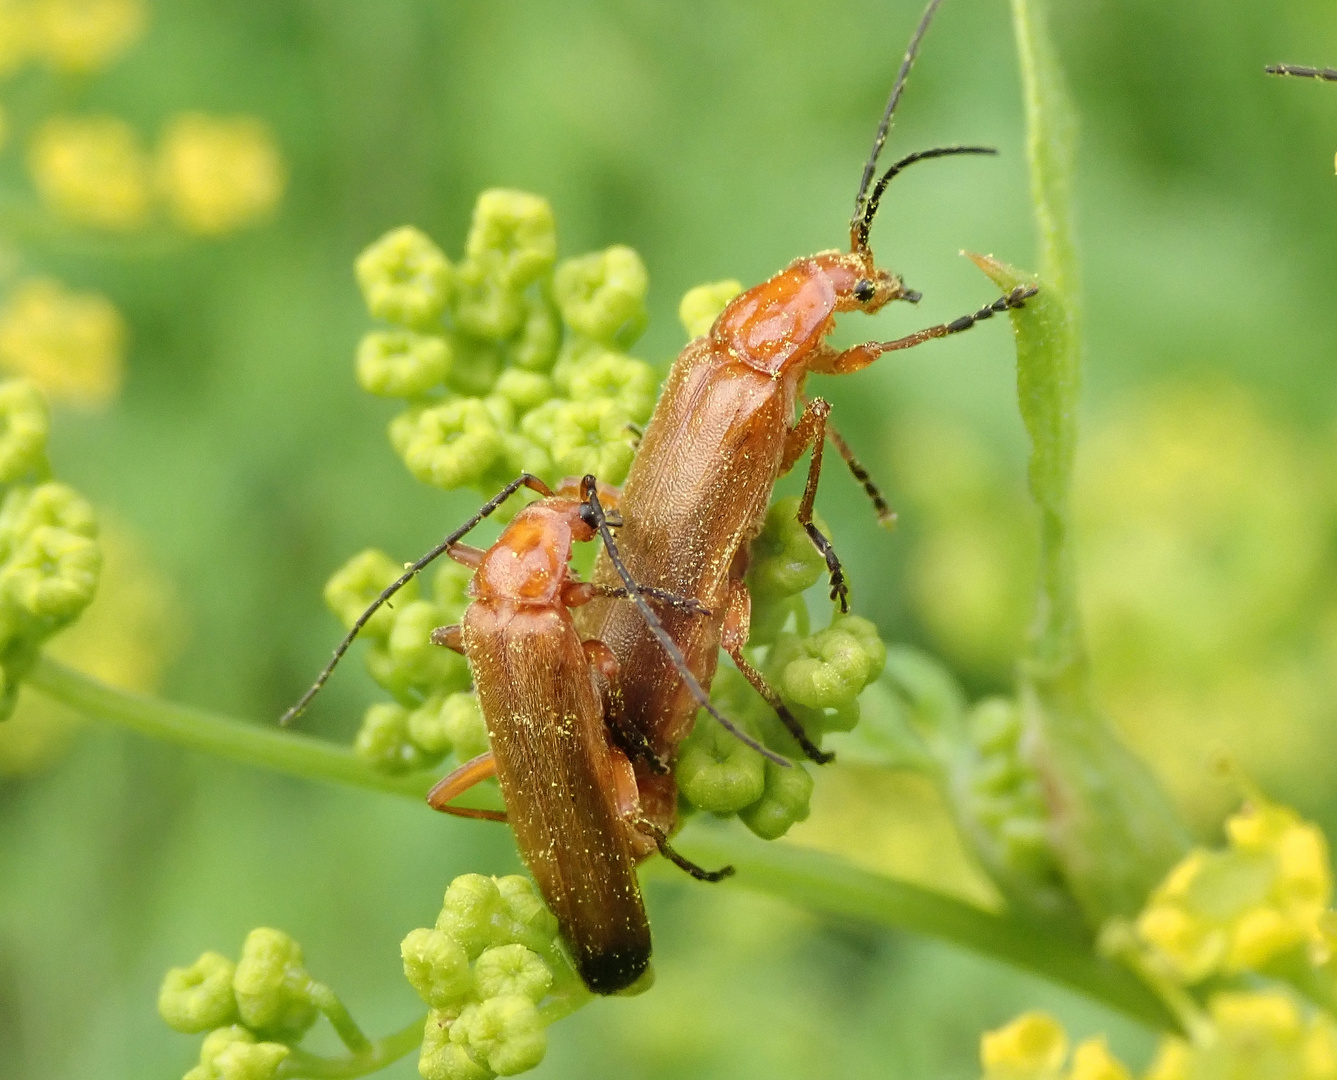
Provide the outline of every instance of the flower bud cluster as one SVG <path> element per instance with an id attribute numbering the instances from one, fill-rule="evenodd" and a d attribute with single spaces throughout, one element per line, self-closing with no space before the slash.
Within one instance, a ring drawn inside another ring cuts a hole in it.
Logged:
<path id="1" fill-rule="evenodd" d="M 1295 958 L 1317 966 L 1331 966 L 1333 950 L 1332 876 L 1326 840 L 1318 827 L 1299 818 L 1292 810 L 1255 797 L 1226 822 L 1228 845 L 1224 850 L 1193 849 L 1153 893 L 1136 923 L 1136 932 L 1155 970 L 1181 984 L 1195 984 L 1211 976 L 1262 970 L 1277 961 Z"/>
<path id="2" fill-rule="evenodd" d="M 390 423 L 390 442 L 415 477 L 441 489 L 471 488 L 490 495 L 525 470 L 552 482 L 564 476 L 591 473 L 610 485 L 623 481 L 634 455 L 634 428 L 650 418 L 657 382 L 651 366 L 626 354 L 645 327 L 648 277 L 638 254 L 623 246 L 557 263 L 556 227 L 550 205 L 542 198 L 519 191 L 492 189 L 479 195 L 462 261 L 453 265 L 427 236 L 410 225 L 392 230 L 359 255 L 355 272 L 370 314 L 388 325 L 365 335 L 357 351 L 356 370 L 359 383 L 369 393 L 403 400 L 408 407 Z"/>
<path id="3" fill-rule="evenodd" d="M 401 946 L 406 977 L 429 1008 L 418 1068 L 425 1080 L 483 1080 L 498 1075 L 514 1075 L 538 1066 L 547 1048 L 544 1002 L 588 995 L 558 945 L 557 924 L 528 879 L 517 875 L 497 878 L 471 874 L 456 878 L 448 888 L 435 927 L 412 930 Z"/>
<path id="4" fill-rule="evenodd" d="M 1326 1011 L 1302 1008 L 1292 996 L 1271 989 L 1253 992 L 1221 992 L 1212 996 L 1201 1019 L 1193 1024 L 1189 1037 L 1171 1036 L 1163 1038 L 1154 1059 L 1142 1075 L 1142 1080 L 1334 1080 L 1337 1076 L 1337 1025 Z M 1111 1055 L 1103 1038 L 1087 1039 L 1068 1056 L 1068 1039 L 1060 1023 L 1046 1013 L 1032 1012 L 983 1037 L 980 1046 L 984 1080 L 1133 1080 L 1133 1071 Z"/>
<path id="5" fill-rule="evenodd" d="M 762 532 L 752 544 L 752 561 L 747 581 L 754 603 L 749 649 L 757 651 L 761 671 L 815 742 L 825 733 L 850 731 L 860 719 L 858 695 L 881 674 L 888 653 L 872 622 L 855 616 L 835 615 L 829 626 L 812 634 L 808 630 L 808 612 L 802 593 L 824 576 L 825 563 L 796 519 L 798 500 L 782 497 L 770 509 Z M 681 794 L 691 806 L 719 815 L 736 814 L 757 836 L 774 840 L 808 816 L 813 780 L 800 760 L 801 750 L 775 714 L 737 671 L 727 668 L 716 674 L 712 697 L 726 715 L 767 746 L 795 760 L 793 768 L 780 767 L 737 740 L 702 710 L 691 734 L 683 743 L 675 771 Z"/>
<path id="6" fill-rule="evenodd" d="M 471 684 L 467 661 L 459 654 L 431 643 L 430 635 L 434 628 L 458 622 L 468 601 L 465 591 L 472 575 L 467 568 L 443 559 L 434 571 L 431 597 L 424 597 L 417 578 L 372 616 L 360 635 L 370 644 L 366 664 L 373 677 L 395 700 L 370 706 L 355 741 L 355 751 L 372 765 L 387 772 L 406 772 L 434 765 L 451 752 L 462 762 L 488 750 L 486 730 Z M 402 566 L 374 548 L 353 557 L 328 580 L 325 590 L 326 605 L 350 628 L 375 597 L 402 573 Z"/>
<path id="7" fill-rule="evenodd" d="M 160 989 L 157 1008 L 161 1017 L 171 1028 L 186 1034 L 208 1033 L 202 1044 L 199 1063 L 185 1074 L 184 1080 L 270 1080 L 291 1051 L 291 1045 L 301 1038 L 317 1019 L 319 1007 L 333 996 L 306 971 L 300 945 L 286 934 L 270 928 L 257 928 L 249 933 L 236 963 L 216 952 L 205 952 L 190 966 L 168 970 Z"/>
<path id="8" fill-rule="evenodd" d="M 67 485 L 51 480 L 46 448 L 50 421 L 44 398 L 33 385 L 20 379 L 0 383 L 0 721 L 12 712 L 20 683 L 49 637 L 75 620 L 91 602 L 100 576 L 102 557 L 94 512 L 86 500 Z"/>

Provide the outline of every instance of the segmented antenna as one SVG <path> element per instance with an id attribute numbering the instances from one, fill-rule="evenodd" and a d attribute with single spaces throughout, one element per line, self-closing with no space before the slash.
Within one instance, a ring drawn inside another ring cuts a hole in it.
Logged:
<path id="1" fill-rule="evenodd" d="M 1329 68 L 1322 68 L 1285 64 L 1278 64 L 1265 67 L 1265 72 L 1274 75 L 1316 79 L 1337 82 L 1337 69 Z"/>
<path id="2" fill-rule="evenodd" d="M 878 181 L 864 203 L 863 214 L 852 223 L 852 251 L 863 251 L 867 249 L 870 230 L 882 196 L 891 180 L 907 167 L 920 161 L 959 155 L 997 155 L 997 148 L 978 146 L 958 146 L 932 148 L 910 154 L 890 166 Z"/>
<path id="3" fill-rule="evenodd" d="M 602 507 L 598 499 L 595 478 L 587 474 L 582 481 L 582 498 L 591 515 L 588 522 L 600 533 L 612 564 L 624 583 L 628 597 L 637 607 L 644 620 L 667 654 L 700 707 L 704 708 L 732 735 L 767 759 L 782 767 L 792 767 L 792 762 L 766 747 L 727 718 L 710 702 L 708 695 L 687 665 L 683 655 L 643 596 L 642 590 L 625 566 L 618 551 Z"/>
<path id="4" fill-rule="evenodd" d="M 864 168 L 851 220 L 851 232 L 855 229 L 863 213 L 865 196 L 875 173 L 877 162 L 888 134 L 896 107 L 903 92 L 921 42 L 925 35 L 935 13 L 942 0 L 930 0 L 908 46 L 875 137 L 870 157 Z"/>
<path id="5" fill-rule="evenodd" d="M 480 523 L 521 487 L 527 487 L 544 496 L 553 494 L 544 482 L 531 474 L 525 473 L 511 482 L 487 503 L 464 525 L 453 532 L 428 552 L 407 567 L 402 575 L 379 594 L 358 618 L 335 650 L 330 660 L 312 685 L 303 695 L 279 720 L 280 726 L 286 726 L 302 713 L 330 676 L 359 633 L 376 611 L 419 573 Z"/>

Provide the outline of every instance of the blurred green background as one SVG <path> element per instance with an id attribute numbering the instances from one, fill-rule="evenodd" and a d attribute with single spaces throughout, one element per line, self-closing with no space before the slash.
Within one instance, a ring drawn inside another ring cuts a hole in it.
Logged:
<path id="1" fill-rule="evenodd" d="M 391 407 L 356 390 L 351 354 L 367 320 L 350 271 L 354 255 L 389 226 L 414 222 L 457 256 L 477 191 L 497 184 L 537 191 L 554 203 L 563 257 L 621 242 L 638 248 L 651 271 L 651 326 L 635 353 L 665 367 L 683 343 L 675 306 L 690 285 L 731 276 L 751 284 L 798 255 L 841 244 L 858 174 L 919 2 L 678 4 L 307 0 L 155 0 L 144 40 L 64 103 L 117 114 L 149 132 L 181 108 L 261 116 L 273 129 L 289 169 L 289 188 L 274 223 L 221 241 L 139 253 L 71 240 L 25 246 L 26 265 L 111 297 L 131 326 L 124 391 L 103 411 L 56 410 L 54 463 L 115 525 L 115 582 L 64 655 L 115 680 L 160 680 L 167 696 L 267 723 L 298 695 L 339 633 L 319 599 L 323 579 L 351 553 L 372 544 L 409 558 L 463 517 L 474 496 L 433 493 L 409 478 L 384 438 Z M 1085 602 L 1102 701 L 1207 836 L 1235 795 L 1210 777 L 1209 759 L 1226 750 L 1275 796 L 1336 827 L 1337 524 L 1337 87 L 1264 78 L 1265 62 L 1337 63 L 1337 11 L 1321 0 L 1055 3 L 1054 28 L 1083 123 L 1079 182 L 1088 360 L 1079 498 Z M 403 801 L 277 778 L 90 725 L 35 763 L 0 778 L 0 1079 L 178 1077 L 194 1060 L 197 1042 L 166 1030 L 153 1009 L 161 973 L 211 947 L 233 955 L 252 925 L 280 926 L 304 943 L 311 971 L 337 989 L 370 1032 L 397 1028 L 419 1007 L 398 966 L 400 937 L 431 919 L 452 876 L 518 866 L 505 830 L 433 816 Z M 815 918 L 774 901 L 655 874 L 648 887 L 660 983 L 645 998 L 598 1003 L 555 1028 L 541 1077 L 974 1077 L 978 1033 L 1033 1005 L 1053 1008 L 1077 1035 L 1109 1029 L 1116 1049 L 1140 1060 L 1146 1038 L 1077 998 L 944 946 Z M 947 659 L 975 694 L 1006 689 L 1028 611 L 1032 539 L 1007 328 L 997 323 L 813 386 L 901 513 L 896 533 L 880 532 L 857 487 L 833 469 L 819 502 L 851 571 L 858 613 Z M 874 233 L 874 249 L 926 299 L 841 326 L 840 341 L 890 337 L 977 308 L 994 290 L 957 252 L 964 247 L 1030 266 L 1034 252 L 1009 10 L 1001 0 L 949 0 L 928 40 L 892 136 L 892 153 L 959 141 L 997 144 L 1001 158 L 927 163 L 896 182 Z M 835 771 L 819 785 L 814 818 L 793 837 L 938 886 L 970 892 L 967 871 L 941 858 L 944 818 L 920 784 Z M 374 688 L 351 664 L 307 720 L 308 729 L 346 741 Z M 0 174 L 19 184 L 23 147 L 9 144 Z M 384 1075 L 416 1076 L 412 1056 Z"/>

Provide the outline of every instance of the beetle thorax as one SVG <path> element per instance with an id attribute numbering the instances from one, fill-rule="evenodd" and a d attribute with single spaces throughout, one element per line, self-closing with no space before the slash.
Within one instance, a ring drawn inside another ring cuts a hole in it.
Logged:
<path id="1" fill-rule="evenodd" d="M 546 499 L 522 510 L 488 551 L 474 577 L 470 593 L 477 598 L 508 601 L 523 604 L 553 605 L 560 602 L 560 591 L 569 579 L 568 565 L 574 540 L 589 539 L 589 528 L 579 518 L 580 503 L 576 500 Z"/>

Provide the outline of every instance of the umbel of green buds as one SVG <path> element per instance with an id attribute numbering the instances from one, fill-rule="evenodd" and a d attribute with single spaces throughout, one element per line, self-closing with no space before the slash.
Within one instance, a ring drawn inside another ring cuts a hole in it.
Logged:
<path id="1" fill-rule="evenodd" d="M 91 505 L 69 486 L 52 480 L 46 450 L 50 419 L 40 391 L 24 380 L 0 382 L 0 721 L 11 713 L 21 681 L 31 667 L 46 639 L 78 618 L 93 598 L 100 576 L 102 556 L 97 539 L 97 524 Z"/>
<path id="2" fill-rule="evenodd" d="M 483 1080 L 496 1075 L 513 1075 L 537 1067 L 546 1052 L 546 1024 L 590 998 L 559 945 L 556 921 L 525 877 L 492 878 L 471 874 L 455 879 L 448 888 L 435 927 L 413 930 L 401 945 L 406 978 L 429 1008 L 418 1068 L 425 1080 Z"/>
<path id="3" fill-rule="evenodd" d="M 526 192 L 492 189 L 478 196 L 462 262 L 454 266 L 427 236 L 411 226 L 392 230 L 359 255 L 355 270 L 370 314 L 390 326 L 368 332 L 357 350 L 357 381 L 371 394 L 404 400 L 406 407 L 390 424 L 391 443 L 415 478 L 442 489 L 472 488 L 489 494 L 524 470 L 553 483 L 564 476 L 592 473 L 611 485 L 623 481 L 634 453 L 633 428 L 649 419 L 657 381 L 649 365 L 626 354 L 645 327 L 648 275 L 634 250 L 621 246 L 558 263 L 556 225 L 548 202 Z"/>

